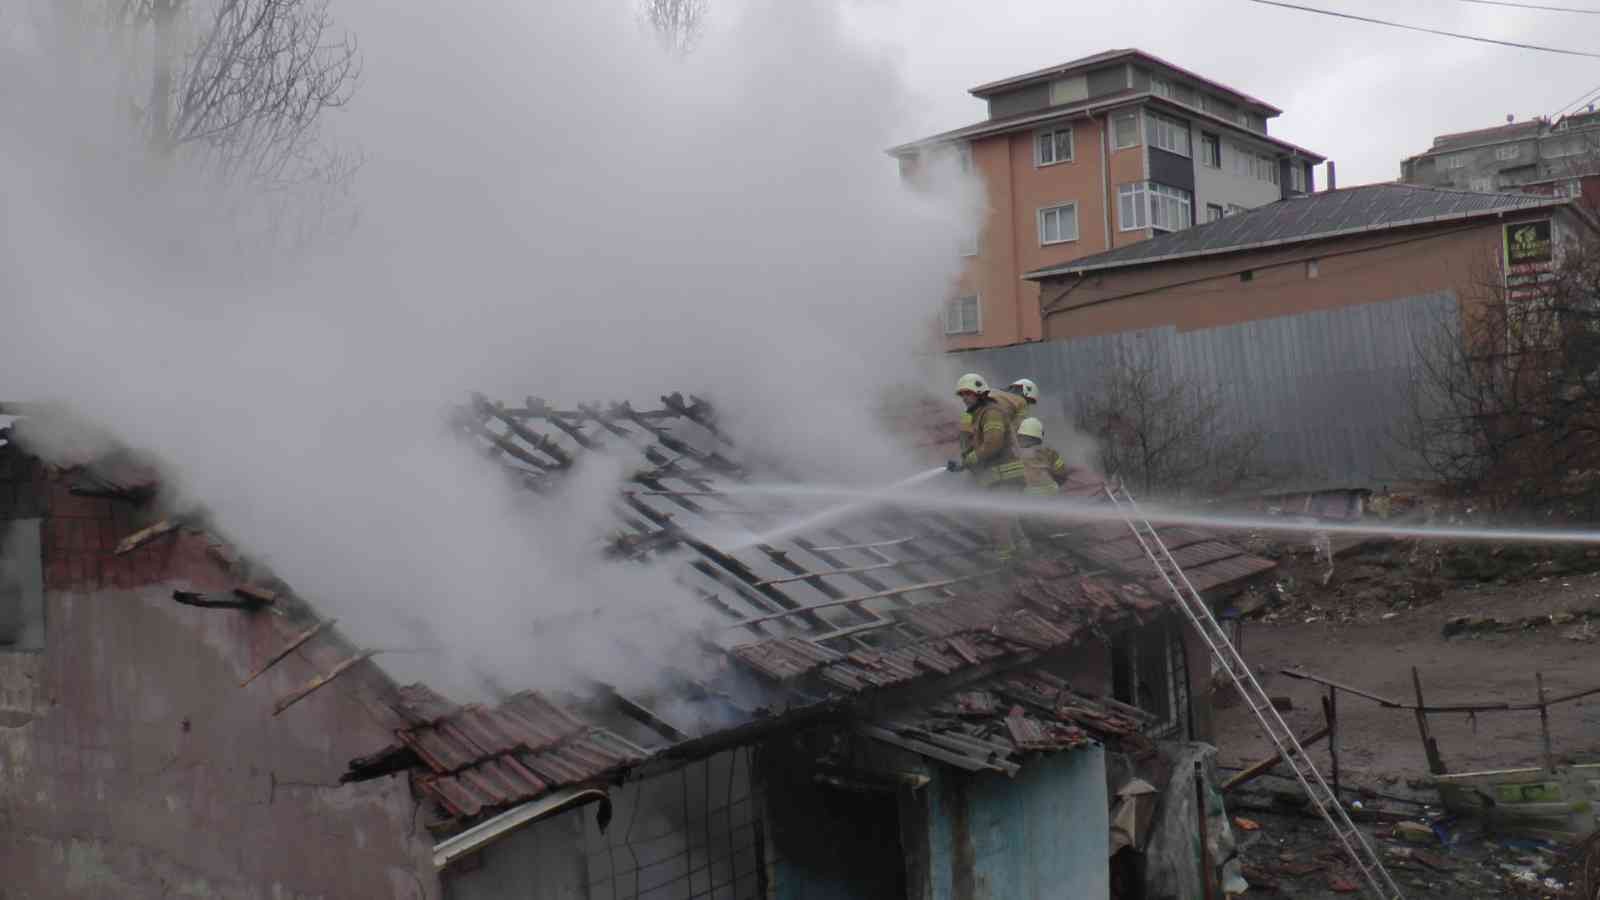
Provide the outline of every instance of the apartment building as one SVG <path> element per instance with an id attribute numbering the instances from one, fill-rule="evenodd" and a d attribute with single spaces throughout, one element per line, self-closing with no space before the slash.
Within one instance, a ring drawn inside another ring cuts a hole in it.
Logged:
<path id="1" fill-rule="evenodd" d="M 1436 136 L 1429 151 L 1402 160 L 1401 183 L 1484 192 L 1519 192 L 1582 197 L 1592 209 L 1600 196 L 1596 189 L 1600 174 L 1600 113 L 1590 109 L 1552 121 L 1543 117 L 1516 122 L 1509 116 L 1506 123 L 1490 128 Z"/>
<path id="2" fill-rule="evenodd" d="M 934 154 L 956 154 L 965 170 L 979 172 L 986 186 L 988 214 L 966 247 L 968 263 L 945 308 L 946 347 L 952 350 L 1001 346 L 1043 338 L 1037 285 L 1022 278 L 1028 271 L 1054 266 L 1313 190 L 1313 167 L 1325 157 L 1268 135 L 1268 122 L 1282 112 L 1278 108 L 1137 49 L 1114 50 L 974 87 L 969 93 L 987 103 L 988 119 L 889 149 L 899 161 L 902 177 L 914 180 Z"/>

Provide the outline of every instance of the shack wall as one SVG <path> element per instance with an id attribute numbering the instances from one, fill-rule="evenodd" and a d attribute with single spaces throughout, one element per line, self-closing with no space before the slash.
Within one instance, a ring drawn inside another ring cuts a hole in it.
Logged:
<path id="1" fill-rule="evenodd" d="M 392 741 L 392 730 L 365 702 L 380 686 L 365 665 L 275 718 L 272 702 L 335 662 L 313 651 L 291 657 L 245 690 L 238 682 L 286 641 L 286 627 L 272 614 L 188 608 L 171 601 L 171 589 L 224 590 L 232 584 L 199 535 L 172 534 L 137 552 L 113 558 L 115 542 L 136 528 L 137 511 L 126 501 L 76 496 L 35 461 L 0 446 L 0 527 L 15 519 L 41 519 L 45 641 L 41 650 L 0 650 L 0 869 L 7 898 L 200 897 L 255 898 L 438 896 L 426 836 L 405 781 L 391 778 L 359 785 L 338 784 L 348 760 Z"/>
<path id="2" fill-rule="evenodd" d="M 1068 897 L 1078 900 L 1102 900 L 1109 897 L 1109 822 L 1104 749 L 1094 746 L 1030 760 L 1014 779 L 995 773 L 970 774 L 938 767 L 933 782 L 921 792 L 926 802 L 930 853 L 922 895 L 932 900 L 1033 900 Z"/>

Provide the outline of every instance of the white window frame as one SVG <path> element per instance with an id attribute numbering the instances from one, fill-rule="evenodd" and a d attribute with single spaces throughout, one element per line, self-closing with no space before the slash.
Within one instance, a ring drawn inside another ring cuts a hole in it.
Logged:
<path id="1" fill-rule="evenodd" d="M 1247 212 L 1249 208 L 1235 204 L 1228 204 L 1226 209 L 1225 216 L 1230 216 L 1242 213 Z"/>
<path id="2" fill-rule="evenodd" d="M 1519 159 L 1521 155 L 1521 149 L 1520 144 L 1509 144 L 1500 146 L 1496 150 L 1496 157 L 1498 161 L 1511 161 Z"/>
<path id="3" fill-rule="evenodd" d="M 1118 186 L 1118 220 L 1119 230 L 1123 232 L 1141 230 L 1148 227 L 1149 211 L 1146 182 L 1140 181 Z"/>
<path id="4" fill-rule="evenodd" d="M 1081 233 L 1078 217 L 1078 210 L 1076 202 L 1066 202 L 1052 205 L 1038 209 L 1036 216 L 1037 224 L 1037 230 L 1040 246 L 1050 246 L 1078 241 Z M 1048 213 L 1055 213 L 1058 236 L 1055 240 L 1047 240 L 1045 234 L 1045 223 Z M 1063 235 L 1061 227 L 1061 210 L 1071 209 L 1073 229 L 1070 237 Z"/>
<path id="5" fill-rule="evenodd" d="M 1193 202 L 1193 193 L 1187 190 L 1153 182 L 1147 184 L 1150 207 L 1150 227 L 1165 232 L 1178 231 L 1193 227 L 1194 223 Z M 1157 213 L 1163 214 L 1169 220 L 1167 225 L 1158 224 L 1158 219 L 1164 216 Z M 1175 216 L 1181 220 L 1181 224 L 1172 224 L 1171 220 Z"/>
<path id="6" fill-rule="evenodd" d="M 1468 155 L 1464 153 L 1458 153 L 1445 156 L 1443 169 L 1452 170 L 1466 167 L 1468 163 Z"/>
<path id="7" fill-rule="evenodd" d="M 1187 158 L 1192 158 L 1192 134 L 1188 122 L 1147 109 L 1146 137 L 1149 146 Z M 1178 148 L 1177 137 L 1181 131 L 1182 137 L 1182 149 Z M 1173 145 L 1169 146 L 1164 139 L 1170 139 Z"/>
<path id="8" fill-rule="evenodd" d="M 1206 223 L 1213 222 L 1226 217 L 1228 213 L 1226 209 L 1223 205 L 1208 203 L 1206 205 Z"/>
<path id="9" fill-rule="evenodd" d="M 1290 185 L 1292 190 L 1301 193 L 1307 193 L 1307 186 L 1305 174 L 1305 168 L 1303 164 L 1296 160 L 1291 160 L 1289 165 L 1290 171 Z"/>
<path id="10" fill-rule="evenodd" d="M 1169 99 L 1173 99 L 1174 95 L 1174 90 L 1173 83 L 1169 79 L 1158 76 L 1152 75 L 1150 79 L 1150 93 L 1156 96 Z"/>
<path id="11" fill-rule="evenodd" d="M 1140 146 L 1142 139 L 1141 131 L 1142 127 L 1142 119 L 1137 108 L 1114 113 L 1109 117 L 1112 134 L 1111 139 L 1112 149 L 1117 150 Z M 1118 143 L 1118 121 L 1129 121 L 1133 122 L 1133 140 L 1129 143 Z"/>
<path id="12" fill-rule="evenodd" d="M 1201 140 L 1202 152 L 1200 158 L 1201 165 L 1218 170 L 1222 170 L 1222 141 L 1220 135 L 1201 131 Z M 1215 160 L 1211 162 L 1206 162 L 1207 147 L 1215 146 L 1216 152 Z"/>
<path id="13" fill-rule="evenodd" d="M 1071 125 L 1039 130 L 1034 134 L 1034 157 L 1036 168 L 1072 162 L 1075 156 L 1075 138 Z M 1066 136 L 1067 152 L 1065 157 L 1059 156 L 1059 144 L 1057 140 L 1062 133 Z M 1047 138 L 1052 157 L 1046 160 L 1044 152 Z"/>
<path id="14" fill-rule="evenodd" d="M 982 317 L 981 294 L 976 293 L 953 298 L 946 303 L 944 313 L 944 333 L 948 336 L 982 334 Z M 972 323 L 968 327 L 964 305 L 971 301 Z M 952 329 L 952 312 L 955 312 L 956 326 Z"/>

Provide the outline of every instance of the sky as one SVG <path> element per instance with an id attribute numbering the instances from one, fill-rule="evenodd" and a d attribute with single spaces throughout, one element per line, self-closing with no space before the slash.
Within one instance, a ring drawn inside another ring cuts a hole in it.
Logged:
<path id="1" fill-rule="evenodd" d="M 1113 48 L 1139 48 L 1284 109 L 1269 125 L 1269 133 L 1336 160 L 1340 185 L 1396 179 L 1401 159 L 1427 150 L 1434 135 L 1493 126 L 1513 114 L 1518 120 L 1549 114 L 1600 85 L 1600 60 L 1503 47 L 1405 31 L 1236 0 L 1102 0 L 1093 4 L 1014 0 L 855 0 L 849 11 L 855 27 L 890 54 L 908 85 L 903 141 L 983 120 L 984 104 L 966 93 L 971 86 Z M 1600 53 L 1600 16 L 1517 9 L 1451 0 L 1415 0 L 1402 4 L 1372 0 L 1305 0 L 1304 5 L 1503 40 Z M 1545 0 L 1544 5 L 1600 8 L 1600 0 Z"/>

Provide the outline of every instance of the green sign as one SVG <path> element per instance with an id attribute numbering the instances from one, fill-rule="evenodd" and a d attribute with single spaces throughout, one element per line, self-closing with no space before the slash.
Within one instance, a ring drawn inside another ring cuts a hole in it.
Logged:
<path id="1" fill-rule="evenodd" d="M 1507 224 L 1504 231 L 1507 259 L 1511 265 L 1547 262 L 1552 260 L 1552 220 L 1546 219 L 1540 221 Z"/>

